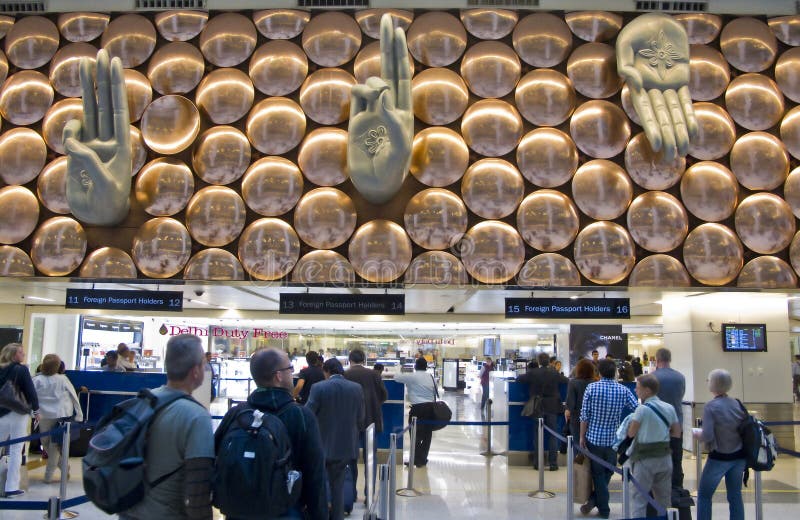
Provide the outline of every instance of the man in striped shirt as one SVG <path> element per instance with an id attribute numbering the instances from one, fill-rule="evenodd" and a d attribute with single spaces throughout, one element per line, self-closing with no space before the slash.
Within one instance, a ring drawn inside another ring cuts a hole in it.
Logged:
<path id="1" fill-rule="evenodd" d="M 616 465 L 616 453 L 612 446 L 616 439 L 616 431 L 624 417 L 635 410 L 638 404 L 636 398 L 629 389 L 615 381 L 616 366 L 613 360 L 606 359 L 597 363 L 601 380 L 588 386 L 585 393 L 580 416 L 580 446 L 611 465 Z M 588 502 L 580 507 L 582 514 L 587 515 L 594 507 L 598 508 L 599 518 L 608 518 L 610 513 L 608 484 L 614 473 L 592 460 L 591 467 L 594 490 Z"/>

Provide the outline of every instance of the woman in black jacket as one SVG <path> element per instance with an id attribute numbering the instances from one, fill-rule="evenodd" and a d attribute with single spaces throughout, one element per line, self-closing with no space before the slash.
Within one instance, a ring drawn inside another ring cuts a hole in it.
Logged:
<path id="1" fill-rule="evenodd" d="M 596 380 L 594 364 L 588 359 L 583 358 L 577 364 L 575 370 L 575 377 L 569 380 L 567 388 L 566 401 L 565 418 L 569 425 L 569 430 L 574 440 L 580 439 L 580 414 L 585 391 L 588 385 Z"/>
<path id="2" fill-rule="evenodd" d="M 0 388 L 9 380 L 24 397 L 31 408 L 34 416 L 38 418 L 38 398 L 28 368 L 22 364 L 25 355 L 22 345 L 18 343 L 12 343 L 5 346 L 0 352 Z M 29 415 L 15 412 L 0 406 L 0 440 L 4 441 L 25 436 L 29 420 Z M 8 447 L 9 452 L 8 469 L 4 492 L 5 498 L 12 498 L 24 493 L 19 487 L 23 443 L 17 443 Z"/>

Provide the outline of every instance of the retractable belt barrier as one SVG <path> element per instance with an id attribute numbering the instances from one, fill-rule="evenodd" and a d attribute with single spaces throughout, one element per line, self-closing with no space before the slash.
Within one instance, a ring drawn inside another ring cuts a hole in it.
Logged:
<path id="1" fill-rule="evenodd" d="M 62 436 L 61 482 L 59 496 L 51 496 L 48 501 L 0 501 L 0 510 L 21 510 L 46 511 L 45 519 L 60 519 L 62 513 L 67 514 L 69 518 L 76 518 L 78 514 L 64 509 L 89 502 L 88 496 L 84 495 L 69 499 L 65 498 L 68 475 L 69 447 L 71 431 L 75 430 L 79 431 L 83 429 L 94 427 L 94 423 L 80 422 L 82 423 L 72 423 L 52 429 L 48 431 L 0 442 L 0 447 L 4 447 L 50 436 L 54 437 L 58 435 Z"/>
<path id="2" fill-rule="evenodd" d="M 621 469 L 608 463 L 581 447 L 580 445 L 569 442 L 567 438 L 545 425 L 541 420 L 542 425 L 540 429 L 545 430 L 557 440 L 566 444 L 575 446 L 577 450 L 592 461 L 613 472 L 623 476 L 623 499 L 626 518 L 629 513 L 630 507 L 630 495 L 626 488 L 629 481 L 658 513 L 658 518 L 669 519 L 667 510 L 657 502 L 654 498 L 649 495 L 650 490 L 646 489 L 631 475 L 627 467 Z M 568 488 L 573 485 L 571 483 L 574 477 L 571 471 L 567 476 L 568 480 Z M 542 460 L 539 460 L 539 467 L 540 476 L 543 477 L 544 471 Z M 542 456 L 543 443 L 539 442 L 540 458 L 544 457 Z M 568 504 L 568 508 L 570 507 L 574 508 L 574 504 Z"/>

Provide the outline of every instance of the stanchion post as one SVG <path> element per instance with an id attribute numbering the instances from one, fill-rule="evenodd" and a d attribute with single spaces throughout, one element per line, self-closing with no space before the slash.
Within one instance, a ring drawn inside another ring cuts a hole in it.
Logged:
<path id="1" fill-rule="evenodd" d="M 630 470 L 629 466 L 625 465 L 622 469 L 623 473 L 622 475 L 623 481 L 623 518 L 630 518 L 631 514 L 631 501 L 630 478 Z"/>
<path id="2" fill-rule="evenodd" d="M 387 464 L 380 464 L 378 467 L 378 486 L 376 515 L 379 520 L 387 520 L 388 516 L 388 477 L 389 473 Z"/>
<path id="3" fill-rule="evenodd" d="M 375 438 L 374 434 L 375 430 L 375 424 L 373 423 L 366 428 L 365 433 L 364 468 L 364 472 L 366 480 L 366 488 L 365 507 L 369 510 L 373 500 L 374 489 L 375 485 L 375 465 L 374 448 Z"/>
<path id="4" fill-rule="evenodd" d="M 390 446 L 388 470 L 389 471 L 388 480 L 389 487 L 388 492 L 388 520 L 395 520 L 396 472 L 396 460 L 397 438 L 397 433 L 390 433 Z"/>
<path id="5" fill-rule="evenodd" d="M 762 477 L 760 471 L 755 471 L 755 482 L 754 486 L 755 498 L 755 520 L 763 520 L 763 498 Z"/>
<path id="6" fill-rule="evenodd" d="M 679 520 L 679 510 L 676 508 L 668 508 L 667 511 L 667 520 Z"/>
<path id="7" fill-rule="evenodd" d="M 407 480 L 407 484 L 405 488 L 398 489 L 396 492 L 397 495 L 408 497 L 416 497 L 423 494 L 413 488 L 413 479 L 415 464 L 414 465 L 416 446 L 417 424 L 417 417 L 411 417 L 410 440 L 410 444 L 408 468 Z"/>
<path id="8" fill-rule="evenodd" d="M 60 515 L 61 503 L 59 497 L 53 496 L 48 499 L 48 507 L 47 512 L 44 518 L 47 520 L 60 520 Z"/>
<path id="9" fill-rule="evenodd" d="M 529 493 L 528 496 L 535 498 L 553 498 L 555 494 L 544 489 L 544 418 L 538 418 L 537 437 L 537 448 L 538 474 L 539 486 L 537 490 Z"/>
<path id="10" fill-rule="evenodd" d="M 66 500 L 67 486 L 67 482 L 69 478 L 69 453 L 71 429 L 71 424 L 67 423 L 62 439 L 61 472 L 59 499 L 59 510 L 62 503 Z M 69 510 L 60 510 L 58 518 L 65 519 L 72 519 L 78 517 L 79 513 Z"/>
<path id="11" fill-rule="evenodd" d="M 481 452 L 481 455 L 491 457 L 498 454 L 492 451 L 492 414 L 493 416 L 492 407 L 493 403 L 492 399 L 487 399 L 487 411 L 486 415 L 488 419 L 487 443 L 487 447 L 485 451 Z"/>
<path id="12" fill-rule="evenodd" d="M 703 467 L 702 456 L 702 448 L 700 439 L 696 438 L 694 440 L 695 459 L 696 481 L 695 491 L 691 494 L 694 496 L 698 496 L 699 492 L 699 488 L 702 471 Z M 699 417 L 695 419 L 695 427 L 700 428 L 702 423 L 701 419 Z"/>
<path id="13" fill-rule="evenodd" d="M 570 434 L 567 437 L 567 520 L 574 520 L 574 461 L 573 438 Z"/>

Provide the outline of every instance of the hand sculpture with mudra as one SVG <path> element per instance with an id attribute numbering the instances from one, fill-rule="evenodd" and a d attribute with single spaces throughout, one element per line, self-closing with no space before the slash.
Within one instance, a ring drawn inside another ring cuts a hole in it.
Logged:
<path id="1" fill-rule="evenodd" d="M 365 83 L 354 86 L 351 91 L 351 105 L 348 132 L 348 164 L 350 178 L 357 190 L 371 203 L 380 204 L 389 200 L 399 191 L 408 173 L 411 153 L 414 125 L 411 96 L 411 72 L 405 35 L 401 28 L 393 28 L 391 15 L 385 13 L 381 20 L 380 42 L 381 56 L 381 78 L 371 77 Z"/>
<path id="2" fill-rule="evenodd" d="M 64 126 L 63 141 L 67 157 L 67 201 L 73 215 L 80 221 L 87 224 L 109 226 L 119 223 L 127 216 L 130 206 L 132 159 L 127 98 L 122 64 L 119 58 L 110 59 L 106 50 L 100 50 L 97 55 L 96 78 L 96 93 L 91 60 L 85 59 L 81 61 L 79 69 L 83 102 L 83 120 L 71 120 Z"/>
<path id="3" fill-rule="evenodd" d="M 688 36 L 683 26 L 671 16 L 659 14 L 645 14 L 628 23 L 619 34 L 616 44 L 618 71 L 628 84 L 634 106 L 652 148 L 656 152 L 663 149 L 664 158 L 669 161 L 678 155 L 685 156 L 688 151 L 690 139 L 697 134 L 698 127 L 688 86 L 690 72 Z"/>

